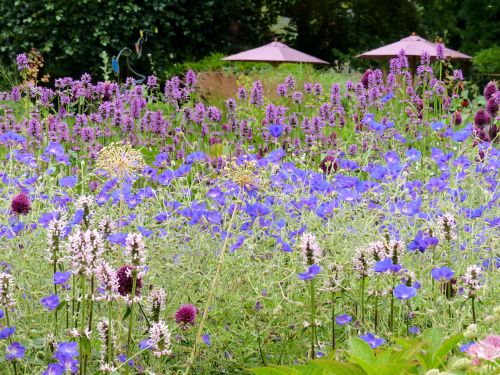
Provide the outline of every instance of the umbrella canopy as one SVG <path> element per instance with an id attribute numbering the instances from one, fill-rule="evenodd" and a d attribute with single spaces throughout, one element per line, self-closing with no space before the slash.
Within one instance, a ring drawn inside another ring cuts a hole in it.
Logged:
<path id="1" fill-rule="evenodd" d="M 223 60 L 230 61 L 245 61 L 260 62 L 283 63 L 287 62 L 298 63 L 329 64 L 328 62 L 306 54 L 297 50 L 293 49 L 282 43 L 275 41 L 266 45 L 223 58 Z"/>
<path id="2" fill-rule="evenodd" d="M 388 59 L 397 56 L 402 49 L 404 50 L 406 56 L 413 56 L 417 57 L 421 56 L 424 51 L 428 53 L 431 58 L 436 58 L 436 44 L 428 41 L 414 33 L 411 36 L 404 38 L 397 42 L 372 50 L 359 55 L 357 57 L 368 59 Z M 444 54 L 446 58 L 466 60 L 472 59 L 472 57 L 463 53 L 446 48 L 444 50 Z"/>

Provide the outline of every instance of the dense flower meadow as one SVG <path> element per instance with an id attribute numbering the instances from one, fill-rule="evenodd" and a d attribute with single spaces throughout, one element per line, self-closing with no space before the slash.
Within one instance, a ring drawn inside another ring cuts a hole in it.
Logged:
<path id="1" fill-rule="evenodd" d="M 237 93 L 219 108 L 198 101 L 195 72 L 171 78 L 161 88 L 156 77 L 149 77 L 146 85 L 93 82 L 90 76 L 57 79 L 52 89 L 28 80 L 0 95 L 0 368 L 2 374 L 188 373 L 319 373 L 323 374 L 494 373 L 499 369 L 500 350 L 498 293 L 499 241 L 499 190 L 498 109 L 500 93 L 492 81 L 478 98 L 470 98 L 460 70 L 451 70 L 444 56 L 433 63 L 424 55 L 413 76 L 403 50 L 385 77 L 380 70 L 367 70 L 360 81 L 324 88 L 320 82 L 297 82 L 292 75 L 276 88 L 277 100 L 266 99 L 262 83 L 242 80 Z M 16 58 L 21 77 L 29 77 L 30 61 L 21 54 Z"/>

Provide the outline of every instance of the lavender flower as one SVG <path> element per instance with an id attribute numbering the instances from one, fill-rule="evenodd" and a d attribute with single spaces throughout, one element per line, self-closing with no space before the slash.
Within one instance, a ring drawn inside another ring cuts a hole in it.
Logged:
<path id="1" fill-rule="evenodd" d="M 0 305 L 7 309 L 15 306 L 15 301 L 13 297 L 12 293 L 14 289 L 14 280 L 12 276 L 8 273 L 2 272 L 0 275 Z"/>
<path id="2" fill-rule="evenodd" d="M 445 58 L 445 47 L 443 43 L 437 43 L 436 46 L 436 55 L 438 60 L 444 60 Z"/>
<path id="3" fill-rule="evenodd" d="M 165 322 L 160 320 L 160 321 L 152 323 L 149 333 L 150 339 L 148 340 L 152 343 L 151 348 L 153 355 L 158 357 L 172 354 L 171 347 L 171 334 Z"/>
<path id="4" fill-rule="evenodd" d="M 301 238 L 301 244 L 300 242 L 301 252 L 303 257 L 303 261 L 304 265 L 309 266 L 319 263 L 321 259 L 322 253 L 321 249 L 317 243 L 315 235 L 311 233 L 304 233 Z"/>
<path id="5" fill-rule="evenodd" d="M 264 100 L 263 95 L 264 95 L 263 88 L 261 81 L 257 80 L 256 82 L 255 80 L 253 87 L 251 91 L 250 100 L 250 104 L 252 104 L 258 107 L 262 106 L 264 104 Z"/>
<path id="6" fill-rule="evenodd" d="M 21 53 L 23 54 L 18 54 L 16 58 L 17 69 L 20 71 L 26 70 L 29 69 L 29 61 L 27 56 L 25 55 L 27 54 Z"/>

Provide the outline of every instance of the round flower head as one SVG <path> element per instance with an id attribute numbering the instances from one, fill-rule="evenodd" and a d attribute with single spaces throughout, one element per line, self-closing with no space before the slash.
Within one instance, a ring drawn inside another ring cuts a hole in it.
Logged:
<path id="1" fill-rule="evenodd" d="M 462 122 L 462 116 L 460 112 L 458 111 L 457 111 L 453 114 L 452 119 L 452 123 L 457 126 L 461 124 Z"/>
<path id="2" fill-rule="evenodd" d="M 321 170 L 322 168 L 323 173 L 328 174 L 332 172 L 336 172 L 339 168 L 339 164 L 335 157 L 331 155 L 327 155 L 322 161 L 320 165 Z"/>
<path id="3" fill-rule="evenodd" d="M 133 281 L 132 272 L 134 268 L 131 266 L 123 266 L 119 268 L 116 274 L 119 286 L 118 289 L 119 294 L 123 296 L 127 296 L 132 293 L 133 285 Z M 142 284 L 142 279 L 137 277 L 136 282 L 136 288 L 135 292 L 136 296 L 140 296 L 141 292 Z"/>
<path id="4" fill-rule="evenodd" d="M 497 94 L 495 94 L 488 100 L 486 106 L 486 110 L 491 117 L 494 117 L 498 114 L 500 96 Z"/>
<path id="5" fill-rule="evenodd" d="M 371 69 L 367 69 L 364 73 L 361 78 L 361 82 L 363 86 L 366 90 L 367 87 L 368 89 L 369 79 L 371 75 L 372 71 Z"/>
<path id="6" fill-rule="evenodd" d="M 304 233 L 301 238 L 301 250 L 303 258 L 303 263 L 310 266 L 319 263 L 322 253 L 320 248 L 317 243 L 315 235 L 311 233 Z"/>
<path id="7" fill-rule="evenodd" d="M 188 329 L 186 328 L 190 325 L 194 325 L 198 310 L 197 309 L 194 305 L 190 304 L 185 304 L 181 306 L 180 307 L 175 314 L 175 319 L 176 323 L 180 325 L 183 329 Z"/>
<path id="8" fill-rule="evenodd" d="M 485 99 L 488 100 L 498 91 L 496 84 L 492 81 L 490 81 L 485 87 L 483 93 Z"/>
<path id="9" fill-rule="evenodd" d="M 12 199 L 11 206 L 11 211 L 13 214 L 20 215 L 26 215 L 30 212 L 31 208 L 31 203 L 28 196 L 23 192 L 21 192 L 21 193 L 17 195 Z"/>
<path id="10" fill-rule="evenodd" d="M 485 111 L 481 109 L 475 114 L 474 118 L 474 122 L 476 126 L 480 129 L 482 129 L 486 126 L 489 125 L 491 118 L 489 114 Z"/>

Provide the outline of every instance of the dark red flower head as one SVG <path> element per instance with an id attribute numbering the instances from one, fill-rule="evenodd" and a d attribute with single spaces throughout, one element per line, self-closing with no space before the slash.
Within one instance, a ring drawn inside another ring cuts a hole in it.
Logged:
<path id="1" fill-rule="evenodd" d="M 186 327 L 189 325 L 194 325 L 196 317 L 198 311 L 196 307 L 194 305 L 190 304 L 185 304 L 181 306 L 180 306 L 175 315 L 175 319 L 176 323 L 184 327 Z"/>
<path id="2" fill-rule="evenodd" d="M 493 117 L 495 117 L 497 115 L 499 108 L 499 103 L 500 97 L 497 95 L 493 96 L 487 101 L 486 107 L 486 111 Z"/>
<path id="3" fill-rule="evenodd" d="M 474 121 L 475 125 L 482 130 L 485 126 L 489 125 L 491 118 L 489 114 L 485 111 L 481 109 L 475 114 Z"/>
<path id="4" fill-rule="evenodd" d="M 452 120 L 453 118 L 453 125 L 460 125 L 462 122 L 462 116 L 460 112 L 458 111 L 456 111 L 453 115 Z"/>
<path id="5" fill-rule="evenodd" d="M 367 69 L 361 78 L 361 82 L 365 88 L 365 89 L 368 88 L 369 83 L 369 79 L 372 73 L 372 71 L 371 69 Z"/>
<path id="6" fill-rule="evenodd" d="M 119 286 L 118 291 L 122 296 L 126 296 L 131 294 L 133 287 L 133 279 L 132 274 L 133 266 L 123 266 L 117 270 L 117 277 Z M 137 278 L 136 283 L 136 290 L 135 292 L 136 296 L 140 296 L 142 285 L 142 279 Z"/>
<path id="7" fill-rule="evenodd" d="M 339 166 L 338 162 L 334 156 L 330 155 L 327 155 L 323 160 L 320 165 L 320 167 L 325 174 L 330 173 L 333 171 L 335 172 L 337 171 Z"/>
<path id="8" fill-rule="evenodd" d="M 21 192 L 21 193 L 15 196 L 12 200 L 11 205 L 11 209 L 12 213 L 19 215 L 25 215 L 29 213 L 31 209 L 31 203 L 28 196 L 23 192 Z"/>

